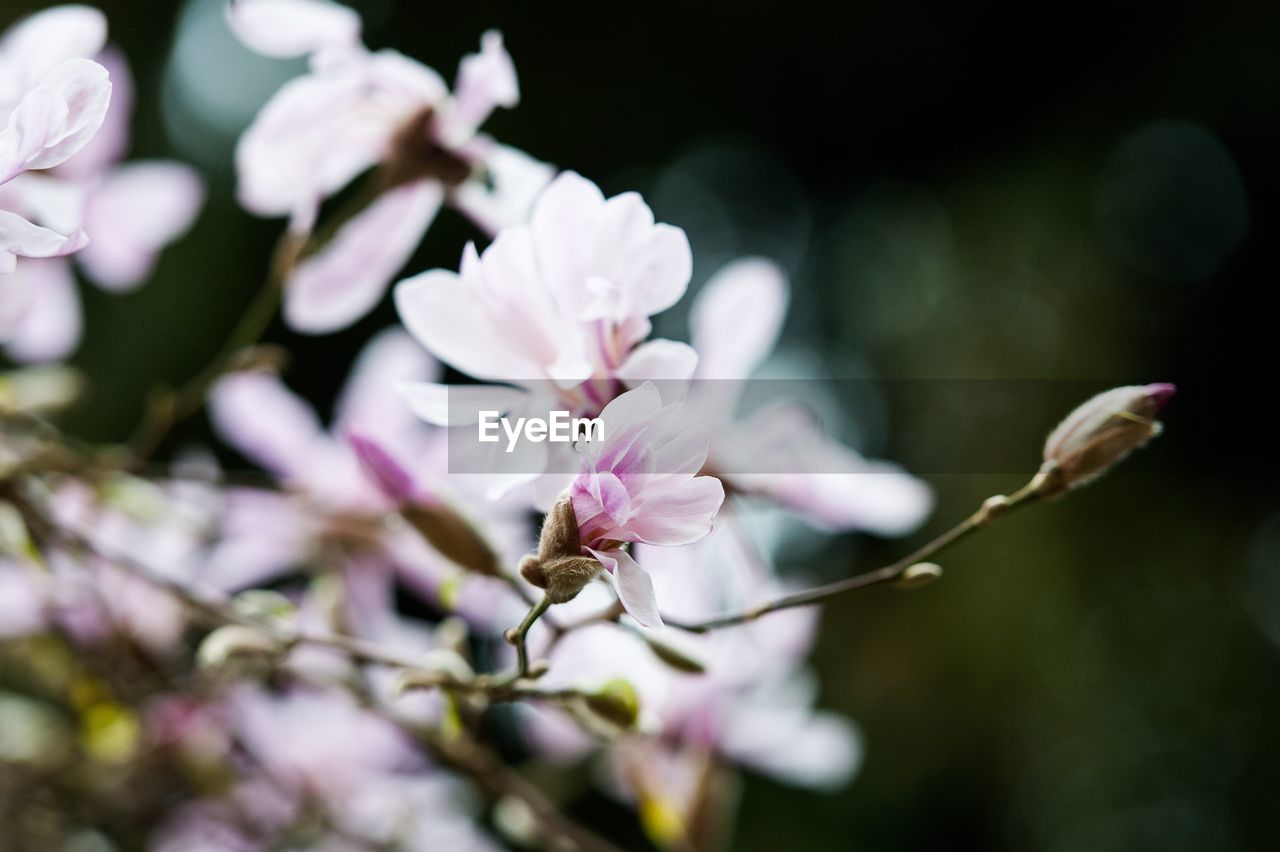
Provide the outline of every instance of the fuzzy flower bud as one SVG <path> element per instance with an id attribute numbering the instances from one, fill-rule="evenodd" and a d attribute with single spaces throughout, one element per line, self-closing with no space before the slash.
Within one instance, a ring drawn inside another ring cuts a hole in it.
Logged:
<path id="1" fill-rule="evenodd" d="M 582 555 L 578 524 L 570 496 L 566 493 L 558 501 L 546 518 L 542 530 L 537 555 L 525 555 L 519 566 L 521 575 L 530 583 L 546 591 L 548 599 L 553 603 L 562 603 L 573 599 L 585 585 L 597 576 L 603 567 L 599 560 Z"/>
<path id="2" fill-rule="evenodd" d="M 1161 424 L 1154 419 L 1174 395 L 1175 386 L 1166 382 L 1140 386 L 1123 386 L 1098 394 L 1078 407 L 1049 435 L 1044 448 L 1044 464 L 1041 470 L 1041 494 L 1054 494 L 1087 484 L 1108 471 L 1135 449 L 1140 448 L 1161 431 Z"/>

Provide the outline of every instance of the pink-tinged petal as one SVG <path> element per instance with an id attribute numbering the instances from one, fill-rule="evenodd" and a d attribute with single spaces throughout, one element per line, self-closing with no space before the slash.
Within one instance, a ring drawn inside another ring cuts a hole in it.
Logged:
<path id="1" fill-rule="evenodd" d="M 89 197 L 85 212 L 85 228 L 94 237 L 77 258 L 90 278 L 109 291 L 123 293 L 142 283 L 152 272 L 159 250 L 186 232 L 198 214 L 204 198 L 203 185 L 196 172 L 186 165 L 168 161 L 134 161 L 113 170 Z"/>
<path id="2" fill-rule="evenodd" d="M 638 387 L 617 396 L 606 405 L 600 415 L 605 431 L 605 444 L 594 443 L 590 445 L 602 452 L 610 444 L 624 439 L 639 427 L 655 418 L 662 411 L 662 397 L 654 382 L 646 381 Z"/>
<path id="3" fill-rule="evenodd" d="M 6 182 L 25 170 L 47 169 L 59 165 L 77 152 L 87 143 L 103 122 L 109 103 L 111 87 L 106 69 L 88 59 L 71 59 L 57 66 L 45 76 L 39 85 L 27 92 L 10 115 L 6 127 L 0 131 L 0 183 Z"/>
<path id="4" fill-rule="evenodd" d="M 107 24 L 105 17 L 99 10 L 84 5 L 68 4 L 53 7 L 25 17 L 8 29 L 0 41 L 0 105 L 14 103 L 20 96 L 22 91 L 34 85 L 52 69 L 66 60 L 77 58 L 92 58 L 102 50 L 106 40 Z"/>
<path id="5" fill-rule="evenodd" d="M 48 258 L 64 256 L 79 250 L 87 244 L 89 238 L 81 229 L 66 234 L 38 226 L 9 211 L 0 210 L 0 260 L 7 256 L 11 259 L 6 262 L 11 272 L 13 265 L 12 258 L 19 256 L 33 258 Z"/>
<path id="6" fill-rule="evenodd" d="M 429 423 L 440 426 L 463 426 L 478 424 L 480 411 L 494 410 L 504 414 L 523 404 L 529 396 L 528 392 L 521 389 L 495 385 L 449 385 L 425 382 L 400 384 L 396 389 L 415 415 Z"/>
<path id="7" fill-rule="evenodd" d="M 647 381 L 658 381 L 684 387 L 693 376 L 700 358 L 694 348 L 682 342 L 660 339 L 644 342 L 631 351 L 627 358 L 616 371 L 616 376 L 629 387 L 634 387 Z"/>
<path id="8" fill-rule="evenodd" d="M 230 374 L 219 380 L 210 392 L 209 403 L 213 423 L 222 439 L 241 453 L 283 479 L 302 480 L 310 474 L 316 461 L 317 447 L 327 440 L 315 411 L 285 387 L 277 376 L 255 371 Z"/>
<path id="9" fill-rule="evenodd" d="M 739 440 L 726 442 L 726 453 L 716 453 L 724 476 L 736 489 L 766 495 L 821 527 L 840 530 L 863 530 L 886 536 L 904 535 L 915 529 L 932 510 L 933 496 L 928 486 L 892 463 L 864 459 L 860 454 L 824 435 L 809 413 L 790 404 L 761 411 L 743 426 Z"/>
<path id="10" fill-rule="evenodd" d="M 15 323 L 0 328 L 6 350 L 14 360 L 29 363 L 64 359 L 73 351 L 79 342 L 82 331 L 82 315 L 81 304 L 69 263 L 62 259 L 23 260 L 14 274 L 0 283 L 4 288 L 21 287 L 27 290 L 25 310 Z"/>
<path id="11" fill-rule="evenodd" d="M 124 157 L 130 142 L 135 90 L 133 77 L 123 53 L 114 46 L 108 46 L 94 60 L 106 69 L 112 86 L 110 101 L 103 123 L 90 141 L 76 154 L 57 168 L 61 177 L 88 178 L 101 174 Z"/>
<path id="12" fill-rule="evenodd" d="M 294 58 L 325 49 L 354 47 L 359 44 L 361 25 L 360 17 L 353 9 L 327 0 L 232 0 L 226 7 L 226 19 L 231 30 L 246 45 L 257 53 L 274 58 Z"/>
<path id="13" fill-rule="evenodd" d="M 636 509 L 634 518 L 628 522 L 629 539 L 649 544 L 676 546 L 692 543 L 704 537 L 711 531 L 714 519 L 724 501 L 724 490 L 719 478 L 700 476 L 686 480 L 645 502 L 643 506 Z"/>
<path id="14" fill-rule="evenodd" d="M 639 306 L 640 312 L 651 316 L 675 305 L 685 293 L 692 274 L 692 254 L 687 236 L 682 229 L 658 222 L 648 242 L 649 258 L 644 268 L 643 285 L 636 286 L 641 295 Z"/>
<path id="15" fill-rule="evenodd" d="M 585 355 L 585 341 L 581 333 L 567 328 L 541 283 L 536 259 L 528 234 L 521 229 L 509 229 L 500 233 L 481 259 L 472 245 L 465 250 L 460 274 L 435 269 L 398 283 L 394 297 L 401 320 L 418 341 L 443 361 L 476 378 L 503 381 L 525 381 L 551 378 L 566 383 L 583 381 L 591 375 L 591 366 Z"/>
<path id="16" fill-rule="evenodd" d="M 834 713 L 813 711 L 806 707 L 760 707 L 743 703 L 730 716 L 721 747 L 736 759 L 787 783 L 822 790 L 836 790 L 847 784 L 862 763 L 862 742 L 858 731 L 850 721 Z"/>
<path id="17" fill-rule="evenodd" d="M 600 214 L 605 202 L 604 196 L 595 184 L 574 172 L 562 172 L 546 188 L 536 201 L 531 215 L 530 224 L 537 248 L 538 262 L 550 290 L 567 315 L 575 317 L 587 300 L 586 281 L 596 273 L 591 267 L 594 232 L 594 218 Z"/>
<path id="18" fill-rule="evenodd" d="M 455 189 L 451 196 L 451 203 L 483 230 L 493 235 L 503 228 L 527 223 L 535 201 L 555 175 L 555 168 L 516 149 L 501 144 L 487 147 L 483 160 L 488 180 L 470 180 Z"/>
<path id="19" fill-rule="evenodd" d="M 295 568 L 306 559 L 308 544 L 314 531 L 314 520 L 303 512 L 295 501 L 280 493 L 248 489 L 235 489 L 229 492 L 223 516 L 221 534 L 207 555 L 199 573 L 200 582 L 224 591 L 236 591 L 263 585 Z"/>
<path id="20" fill-rule="evenodd" d="M 337 404 L 334 422 L 336 431 L 358 430 L 377 435 L 395 437 L 416 429 L 420 425 L 398 390 L 403 383 L 414 383 L 435 378 L 440 374 L 440 365 L 409 335 L 396 327 L 381 332 L 370 341 L 359 354 Z"/>
<path id="21" fill-rule="evenodd" d="M 731 262 L 711 278 L 699 293 L 691 311 L 691 339 L 699 357 L 698 374 L 700 379 L 731 380 L 745 379 L 771 352 L 777 340 L 787 308 L 788 288 L 785 274 L 777 265 L 767 260 L 752 258 Z"/>
<path id="22" fill-rule="evenodd" d="M 653 471 L 658 474 L 677 475 L 693 475 L 702 469 L 706 462 L 711 442 L 711 429 L 702 423 L 689 428 L 655 450 L 653 454 Z"/>
<path id="23" fill-rule="evenodd" d="M 403 115 L 371 110 L 371 95 L 365 67 L 359 65 L 326 74 L 311 73 L 289 81 L 270 99 L 238 141 L 235 154 L 238 200 L 246 209 L 261 216 L 291 216 L 303 220 L 311 219 L 320 200 L 344 186 L 380 160 Z"/>
<path id="24" fill-rule="evenodd" d="M 285 321 L 296 330 L 313 334 L 329 333 L 344 328 L 362 317 L 377 305 L 394 276 L 407 262 L 439 209 L 444 192 L 437 182 L 420 181 L 387 191 L 369 206 L 343 225 L 329 242 L 298 265 L 287 283 L 284 307 Z"/>
<path id="25" fill-rule="evenodd" d="M 513 62 L 504 47 L 501 33 L 491 29 L 482 35 L 480 53 L 466 55 L 461 61 L 455 86 L 453 109 L 447 118 L 446 129 L 448 140 L 454 144 L 464 142 L 485 121 L 496 107 L 512 108 L 519 103 L 519 86 Z"/>
<path id="26" fill-rule="evenodd" d="M 347 440 L 354 451 L 362 469 L 386 496 L 398 505 L 414 502 L 419 499 L 419 492 L 413 477 L 401 462 L 390 450 L 371 437 L 357 432 L 347 434 Z"/>
<path id="27" fill-rule="evenodd" d="M 643 626 L 650 628 L 659 628 L 664 626 L 655 595 L 651 578 L 634 560 L 629 554 L 621 549 L 600 552 L 591 550 L 591 554 L 599 560 L 609 573 L 619 601 L 630 615 Z"/>

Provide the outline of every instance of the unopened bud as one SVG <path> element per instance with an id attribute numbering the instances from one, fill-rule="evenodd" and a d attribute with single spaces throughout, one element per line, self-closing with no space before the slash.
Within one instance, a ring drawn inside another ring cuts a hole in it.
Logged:
<path id="1" fill-rule="evenodd" d="M 897 583 L 899 587 L 907 589 L 915 589 L 928 585 L 941 577 L 943 572 L 941 567 L 935 563 L 921 562 L 909 566 L 900 576 Z"/>
<path id="2" fill-rule="evenodd" d="M 352 448 L 362 469 L 384 494 L 398 505 L 417 501 L 419 494 L 413 477 L 395 456 L 374 439 L 362 433 L 353 432 L 347 435 L 348 442 Z"/>
<path id="3" fill-rule="evenodd" d="M 1046 496 L 1087 484 L 1108 471 L 1134 450 L 1139 448 L 1161 432 L 1161 424 L 1154 419 L 1174 395 L 1175 386 L 1166 382 L 1141 386 L 1118 387 L 1095 396 L 1078 407 L 1049 435 L 1044 448 L 1044 464 L 1041 469 L 1039 491 Z"/>
<path id="4" fill-rule="evenodd" d="M 625 730 L 633 729 L 639 716 L 639 698 L 634 688 L 627 680 L 613 679 L 604 684 L 599 690 L 582 695 L 587 707 L 596 715 L 614 725 Z"/>
<path id="5" fill-rule="evenodd" d="M 263 630 L 241 625 L 227 625 L 211 632 L 201 643 L 197 652 L 197 664 L 203 668 L 216 668 L 225 665 L 234 658 L 249 657 L 259 658 L 276 656 L 284 650 L 282 643 L 275 637 Z"/>
<path id="6" fill-rule="evenodd" d="M 572 599 L 603 570 L 598 560 L 582 555 L 577 520 L 568 494 L 562 496 L 545 519 L 536 556 L 531 554 L 522 558 L 519 568 L 522 577 L 531 584 L 546 591 L 547 598 L 553 603 L 562 603 Z"/>
<path id="7" fill-rule="evenodd" d="M 694 674 L 701 674 L 706 672 L 705 665 L 691 652 L 673 643 L 658 638 L 652 631 L 636 628 L 631 632 L 643 639 L 655 656 L 670 667 L 679 671 Z"/>

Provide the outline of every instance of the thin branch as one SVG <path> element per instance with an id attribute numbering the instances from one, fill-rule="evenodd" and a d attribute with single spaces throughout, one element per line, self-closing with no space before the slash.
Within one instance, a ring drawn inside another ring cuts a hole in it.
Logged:
<path id="1" fill-rule="evenodd" d="M 1042 472 L 1011 496 L 1000 495 L 988 498 L 976 512 L 944 533 L 901 559 L 875 570 L 852 577 L 790 594 L 740 612 L 720 616 L 698 622 L 682 622 L 664 616 L 664 622 L 671 627 L 693 633 L 705 633 L 716 629 L 748 623 L 770 613 L 786 609 L 817 604 L 855 590 L 898 581 L 913 566 L 933 557 L 1018 508 L 1034 503 L 1044 496 L 1047 478 Z"/>

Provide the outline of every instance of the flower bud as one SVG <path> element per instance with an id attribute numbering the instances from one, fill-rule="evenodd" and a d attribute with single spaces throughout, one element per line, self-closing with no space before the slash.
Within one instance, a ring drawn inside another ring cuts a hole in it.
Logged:
<path id="1" fill-rule="evenodd" d="M 1098 394 L 1078 407 L 1049 435 L 1044 448 L 1044 464 L 1041 469 L 1039 489 L 1042 495 L 1054 494 L 1086 484 L 1105 473 L 1135 449 L 1140 448 L 1161 431 L 1161 424 L 1154 419 L 1176 392 L 1173 384 L 1157 383 L 1143 386 L 1123 386 Z"/>
<path id="2" fill-rule="evenodd" d="M 602 566 L 598 560 L 582 555 L 577 521 L 570 496 L 566 493 L 557 502 L 544 521 L 537 555 L 527 555 L 521 560 L 519 568 L 522 577 L 535 586 L 544 589 L 551 603 L 562 603 L 573 599 L 583 587 L 600 573 Z"/>
<path id="3" fill-rule="evenodd" d="M 601 686 L 599 690 L 582 695 L 586 707 L 593 713 L 602 719 L 624 730 L 635 728 L 640 712 L 639 697 L 635 689 L 628 681 L 621 679 L 611 679 Z"/>
<path id="4" fill-rule="evenodd" d="M 201 643 L 197 651 L 197 662 L 200 668 L 219 668 L 229 663 L 232 659 L 245 657 L 252 658 L 274 658 L 285 651 L 283 644 L 275 637 L 263 630 L 251 627 L 233 624 L 220 627 L 208 635 Z"/>
<path id="5" fill-rule="evenodd" d="M 387 450 L 377 441 L 364 434 L 352 432 L 347 437 L 361 468 L 377 486 L 384 495 L 399 505 L 419 501 L 419 493 L 411 473 Z"/>

